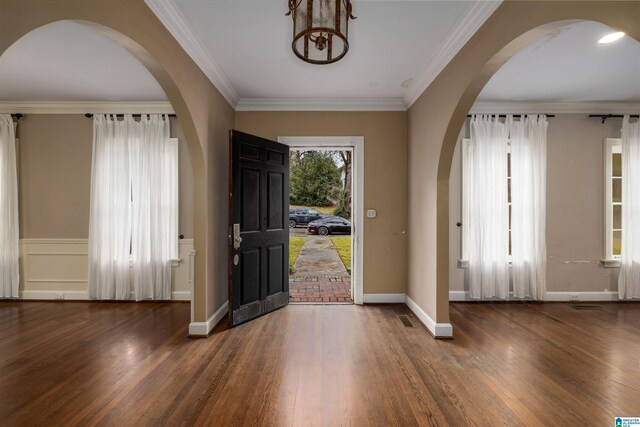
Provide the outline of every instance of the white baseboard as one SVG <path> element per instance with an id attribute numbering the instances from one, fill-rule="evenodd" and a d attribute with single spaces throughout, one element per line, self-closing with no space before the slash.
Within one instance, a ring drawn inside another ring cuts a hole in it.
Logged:
<path id="1" fill-rule="evenodd" d="M 524 301 L 531 300 L 531 298 L 513 298 L 512 296 L 513 292 L 509 292 L 509 298 L 505 300 L 498 298 L 490 298 L 474 299 L 470 297 L 469 291 L 449 291 L 449 302 L 476 302 L 480 301 L 485 302 L 490 302 L 492 301 L 497 302 L 510 301 L 508 300 L 519 301 Z"/>
<path id="2" fill-rule="evenodd" d="M 562 301 L 570 302 L 591 301 L 619 301 L 618 291 L 613 292 L 547 292 L 546 295 L 545 301 L 551 301 L 555 302 Z"/>
<path id="3" fill-rule="evenodd" d="M 27 290 L 25 291 L 20 291 L 20 299 L 25 300 L 81 300 L 79 301 L 89 300 L 87 291 L 33 291 Z M 188 291 L 173 291 L 171 300 L 182 301 L 190 301 L 191 297 L 191 293 Z M 130 300 L 135 300 L 134 292 L 131 292 L 130 296 Z"/>
<path id="4" fill-rule="evenodd" d="M 172 291 L 172 300 L 183 301 L 190 301 L 191 299 L 191 292 L 189 291 Z"/>
<path id="5" fill-rule="evenodd" d="M 421 308 L 407 295 L 406 298 L 406 304 L 413 312 L 422 322 L 427 328 L 435 338 L 448 338 L 453 336 L 453 329 L 451 323 L 437 323 Z"/>
<path id="6" fill-rule="evenodd" d="M 19 291 L 20 299 L 25 300 L 88 300 L 88 293 L 85 291 Z"/>
<path id="7" fill-rule="evenodd" d="M 225 301 L 219 309 L 205 322 L 192 322 L 189 326 L 189 335 L 196 336 L 202 336 L 206 337 L 213 328 L 228 312 L 229 306 L 229 302 Z"/>
<path id="8" fill-rule="evenodd" d="M 569 302 L 592 301 L 619 301 L 617 290 L 616 292 L 547 292 L 544 301 L 553 302 Z M 478 300 L 470 298 L 468 291 L 449 291 L 449 302 L 476 301 L 493 301 L 493 299 L 486 299 Z M 514 301 L 521 301 L 524 299 L 515 298 Z M 502 301 L 504 300 L 495 299 L 495 301 Z"/>
<path id="9" fill-rule="evenodd" d="M 452 302 L 469 301 L 473 301 L 469 296 L 469 292 L 467 291 L 449 291 L 449 301 Z"/>
<path id="10" fill-rule="evenodd" d="M 405 303 L 406 299 L 406 294 L 402 293 L 371 293 L 369 294 L 363 294 L 363 301 L 366 305 L 366 303 Z"/>

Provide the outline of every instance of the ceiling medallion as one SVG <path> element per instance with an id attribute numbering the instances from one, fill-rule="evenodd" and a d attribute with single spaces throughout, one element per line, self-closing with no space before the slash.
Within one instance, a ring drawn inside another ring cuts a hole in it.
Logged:
<path id="1" fill-rule="evenodd" d="M 291 15 L 293 20 L 293 37 L 292 48 L 295 54 L 304 61 L 314 64 L 328 64 L 333 63 L 343 58 L 349 49 L 348 36 L 348 20 L 357 18 L 352 14 L 352 5 L 350 0 L 289 0 L 289 11 L 286 16 Z"/>

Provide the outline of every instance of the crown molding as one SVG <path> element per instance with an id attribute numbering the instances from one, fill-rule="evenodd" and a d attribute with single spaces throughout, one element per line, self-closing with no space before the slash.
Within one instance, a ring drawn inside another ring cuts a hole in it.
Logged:
<path id="1" fill-rule="evenodd" d="M 413 84 L 403 98 L 408 109 L 420 96 L 435 79 L 445 67 L 499 6 L 503 0 L 477 1 L 472 7 L 458 22 L 434 57 L 428 64 L 422 74 L 415 79 Z"/>
<path id="2" fill-rule="evenodd" d="M 325 99 L 309 98 L 294 99 L 276 98 L 242 98 L 236 107 L 236 111 L 406 111 L 406 107 L 402 99 L 349 99 L 329 98 Z"/>
<path id="3" fill-rule="evenodd" d="M 169 102 L 46 102 L 0 102 L 0 113 L 44 114 L 83 114 L 87 113 L 104 114 L 173 114 L 174 110 Z"/>
<path id="4" fill-rule="evenodd" d="M 505 114 L 509 113 L 520 114 L 638 114 L 640 111 L 640 102 L 510 102 L 488 101 L 477 101 L 470 110 L 469 114 Z"/>
<path id="5" fill-rule="evenodd" d="M 180 9 L 176 5 L 174 0 L 144 0 L 147 5 L 209 79 L 218 90 L 231 105 L 235 109 L 239 100 L 239 95 L 219 66 L 200 40 L 194 33 Z"/>

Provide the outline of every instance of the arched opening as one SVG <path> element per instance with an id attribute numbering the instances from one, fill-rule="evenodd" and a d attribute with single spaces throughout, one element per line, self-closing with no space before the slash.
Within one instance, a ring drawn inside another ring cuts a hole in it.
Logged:
<path id="1" fill-rule="evenodd" d="M 139 33 L 144 32 L 127 23 L 126 13 L 150 13 L 143 5 L 128 5 L 131 10 L 124 8 L 103 10 L 99 8 L 75 9 L 56 8 L 49 10 L 40 9 L 38 15 L 29 20 L 17 21 L 18 25 L 2 25 L 3 29 L 0 39 L 0 55 L 24 36 L 47 25 L 71 21 L 106 37 L 125 49 L 144 66 L 157 82 L 166 96 L 177 116 L 181 135 L 188 154 L 191 172 L 187 184 L 192 186 L 188 200 L 193 206 L 184 210 L 191 218 L 186 219 L 193 234 L 193 248 L 200 257 L 200 262 L 193 263 L 192 288 L 189 292 L 191 301 L 191 322 L 204 322 L 210 317 L 211 306 L 215 305 L 216 294 L 222 292 L 207 290 L 213 287 L 207 283 L 207 263 L 211 250 L 208 246 L 207 225 L 207 212 L 208 200 L 206 163 L 204 154 L 206 146 L 202 141 L 202 129 L 208 129 L 207 118 L 209 107 L 202 107 L 199 125 L 191 112 L 194 102 L 198 104 L 206 104 L 214 89 L 206 79 L 197 74 L 189 88 L 185 88 L 185 82 L 175 77 L 179 68 L 188 73 L 197 68 L 192 62 L 183 60 L 175 61 L 175 46 L 168 46 L 164 55 L 158 55 L 157 51 L 166 40 L 159 39 L 151 42 Z M 16 16 L 11 10 L 3 11 L 3 17 Z M 156 55 L 152 53 L 134 38 L 146 44 Z M 164 28 L 157 24 L 162 37 Z M 173 63 L 169 64 L 169 57 L 174 54 Z M 146 36 L 152 38 L 153 29 Z M 177 120 L 174 120 L 173 127 L 177 127 Z M 19 9 L 21 5 L 13 5 Z M 200 90 L 198 96 L 193 95 Z M 184 260 L 187 266 L 189 260 Z"/>
<path id="2" fill-rule="evenodd" d="M 594 21 L 571 22 L 539 39 L 521 50 L 501 67 L 482 90 L 470 114 L 515 114 L 515 121 L 521 120 L 519 114 L 549 114 L 544 162 L 545 173 L 539 176 L 546 184 L 545 196 L 540 202 L 538 218 L 546 224 L 546 244 L 539 247 L 547 256 L 540 256 L 539 268 L 547 270 L 544 276 L 545 290 L 530 298 L 552 301 L 574 301 L 583 305 L 589 301 L 617 299 L 618 268 L 604 268 L 618 264 L 612 261 L 616 255 L 603 252 L 607 243 L 619 248 L 620 230 L 620 177 L 613 178 L 618 192 L 612 199 L 610 208 L 606 206 L 606 164 L 606 140 L 620 137 L 621 117 L 608 119 L 605 123 L 589 114 L 632 113 L 640 100 L 640 43 L 627 37 L 608 45 L 599 44 L 597 40 L 615 30 Z M 464 187 L 472 188 L 473 183 L 461 177 L 472 173 L 469 164 L 471 139 L 470 118 L 467 118 L 458 138 L 449 181 L 450 207 L 450 301 L 470 301 L 470 279 L 469 259 L 463 248 L 467 246 L 470 212 L 463 207 L 470 202 L 471 194 L 462 195 Z M 522 181 L 523 174 L 513 177 L 514 172 L 506 167 L 510 155 L 506 154 L 504 181 L 508 196 L 504 204 L 505 220 L 512 236 L 512 225 L 522 223 L 518 214 L 523 209 L 512 209 L 512 196 L 519 192 L 511 184 Z M 514 268 L 510 269 L 509 300 L 514 290 L 513 275 Z M 512 244 L 505 244 L 505 258 L 510 259 Z M 609 209 L 611 225 L 606 226 Z"/>
<path id="3" fill-rule="evenodd" d="M 450 258 L 449 235 L 449 181 L 454 151 L 460 131 L 472 106 L 482 89 L 501 66 L 523 48 L 535 40 L 573 20 L 596 21 L 625 32 L 636 40 L 640 38 L 636 21 L 640 11 L 637 4 L 619 3 L 603 9 L 602 4 L 586 2 L 577 7 L 575 3 L 563 2 L 541 4 L 533 2 L 507 2 L 502 5 L 447 66 L 409 111 L 409 170 L 410 200 L 409 213 L 411 234 L 409 244 L 409 273 L 408 302 L 413 301 L 431 319 L 434 336 L 451 336 L 452 332 L 449 316 L 449 272 Z M 434 218 L 424 225 L 424 210 Z M 437 171 L 433 176 L 425 167 L 425 161 Z M 431 156 L 437 159 L 433 162 L 426 160 Z M 442 325 L 442 332 L 437 331 Z M 528 19 L 520 19 L 526 15 Z"/>

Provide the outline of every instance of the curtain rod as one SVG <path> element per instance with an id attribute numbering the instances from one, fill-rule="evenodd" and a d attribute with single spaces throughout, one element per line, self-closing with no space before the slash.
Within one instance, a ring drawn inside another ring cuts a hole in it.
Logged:
<path id="1" fill-rule="evenodd" d="M 20 120 L 23 116 L 23 114 L 19 113 L 13 113 L 12 112 L 11 117 L 17 120 Z"/>
<path id="2" fill-rule="evenodd" d="M 612 118 L 623 118 L 624 116 L 625 115 L 615 114 L 591 114 L 590 113 L 589 118 L 601 118 L 602 120 L 603 125 L 607 119 Z M 630 115 L 631 118 L 640 118 L 640 115 Z"/>
<path id="3" fill-rule="evenodd" d="M 523 116 L 532 115 L 544 115 L 549 118 L 553 118 L 556 116 L 552 114 L 508 114 L 513 117 L 517 117 L 519 118 Z M 465 117 L 470 118 L 474 115 L 487 115 L 494 116 L 497 114 L 474 114 L 472 115 L 470 114 Z M 505 118 L 508 116 L 505 114 L 501 114 L 497 115 L 499 118 Z"/>
<path id="4" fill-rule="evenodd" d="M 95 115 L 91 113 L 86 113 L 85 116 L 87 118 L 91 118 Z M 141 116 L 141 114 L 132 114 L 132 117 L 135 118 L 140 118 Z M 120 118 L 124 117 L 124 114 L 115 114 L 116 118 Z M 176 114 L 166 114 L 169 118 L 170 117 L 176 118 Z M 165 114 L 161 114 L 164 115 L 166 115 Z"/>

